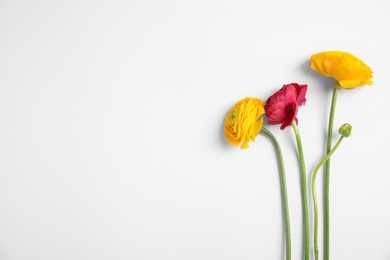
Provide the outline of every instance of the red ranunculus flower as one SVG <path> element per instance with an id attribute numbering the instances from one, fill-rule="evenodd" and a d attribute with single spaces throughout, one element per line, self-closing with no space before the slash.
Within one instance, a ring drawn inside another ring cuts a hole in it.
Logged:
<path id="1" fill-rule="evenodd" d="M 295 83 L 291 83 L 286 85 L 285 85 L 277 92 L 268 98 L 266 102 L 265 109 L 266 115 L 269 119 L 268 124 L 272 125 L 277 124 L 282 124 L 280 128 L 282 130 L 293 123 L 294 119 L 297 124 L 298 120 L 296 117 L 298 110 L 298 106 L 303 105 L 307 102 L 305 97 L 307 90 L 307 84 L 302 85 Z"/>

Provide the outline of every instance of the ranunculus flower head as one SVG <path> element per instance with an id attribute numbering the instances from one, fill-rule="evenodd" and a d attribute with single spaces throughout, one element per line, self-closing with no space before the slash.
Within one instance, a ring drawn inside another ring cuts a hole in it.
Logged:
<path id="1" fill-rule="evenodd" d="M 254 141 L 262 127 L 263 124 L 264 104 L 260 99 L 256 98 L 248 98 L 243 99 L 236 103 L 233 107 L 228 113 L 225 122 L 224 127 L 224 131 L 226 138 L 232 145 L 237 146 L 241 143 L 241 149 L 249 148 L 248 142 Z"/>
<path id="2" fill-rule="evenodd" d="M 372 85 L 372 75 L 373 71 L 362 61 L 350 53 L 346 52 L 338 51 L 326 51 L 311 56 L 310 60 L 312 69 L 327 77 L 333 77 L 337 81 L 336 84 L 343 88 L 350 89 L 365 85 Z"/>
<path id="3" fill-rule="evenodd" d="M 298 112 L 298 106 L 303 105 L 307 102 L 305 97 L 307 90 L 307 85 L 302 85 L 295 83 L 291 83 L 286 85 L 285 85 L 277 92 L 268 98 L 266 102 L 265 108 L 266 114 L 269 119 L 268 124 L 272 125 L 277 124 L 282 124 L 280 129 L 284 130 L 287 126 L 291 125 L 294 120 L 297 124 L 298 122 L 296 117 Z"/>

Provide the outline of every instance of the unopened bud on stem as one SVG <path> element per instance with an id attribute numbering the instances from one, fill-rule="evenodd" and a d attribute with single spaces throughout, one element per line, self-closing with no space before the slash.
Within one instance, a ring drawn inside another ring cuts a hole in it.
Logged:
<path id="1" fill-rule="evenodd" d="M 352 126 L 350 124 L 346 123 L 342 125 L 339 129 L 339 134 L 343 136 L 343 137 L 347 137 L 351 136 L 352 132 Z"/>

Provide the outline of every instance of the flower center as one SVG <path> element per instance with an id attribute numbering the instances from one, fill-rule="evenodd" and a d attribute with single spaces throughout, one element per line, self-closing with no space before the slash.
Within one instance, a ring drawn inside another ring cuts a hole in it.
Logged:
<path id="1" fill-rule="evenodd" d="M 293 104 L 291 104 L 287 106 L 285 110 L 287 116 L 288 115 L 294 114 L 294 108 Z"/>
<path id="2" fill-rule="evenodd" d="M 231 124 L 233 125 L 234 124 L 236 120 L 236 116 L 234 112 L 232 112 L 230 118 Z"/>

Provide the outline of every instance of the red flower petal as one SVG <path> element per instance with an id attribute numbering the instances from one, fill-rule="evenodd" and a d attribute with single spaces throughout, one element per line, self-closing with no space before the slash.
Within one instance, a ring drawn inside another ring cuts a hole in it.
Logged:
<path id="1" fill-rule="evenodd" d="M 284 128 L 292 124 L 292 123 L 295 119 L 298 111 L 296 103 L 293 103 L 287 107 L 286 110 L 286 116 L 282 123 L 281 130 L 284 130 Z"/>
<path id="2" fill-rule="evenodd" d="M 300 85 L 300 89 L 297 99 L 297 104 L 300 105 L 304 105 L 306 102 L 306 98 L 305 98 L 307 90 L 307 86 L 306 84 L 304 85 Z"/>

